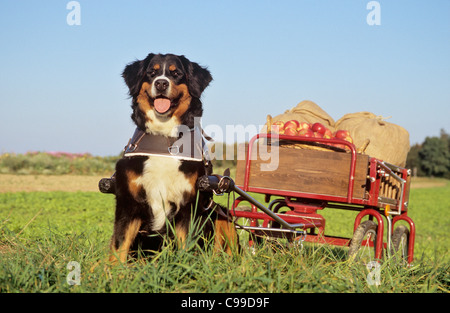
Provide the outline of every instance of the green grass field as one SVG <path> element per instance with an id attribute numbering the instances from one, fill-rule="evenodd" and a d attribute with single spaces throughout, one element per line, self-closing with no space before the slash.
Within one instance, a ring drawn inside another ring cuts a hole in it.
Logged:
<path id="1" fill-rule="evenodd" d="M 307 244 L 302 249 L 282 246 L 266 241 L 252 252 L 244 248 L 240 255 L 230 257 L 221 253 L 213 253 L 211 248 L 200 250 L 192 240 L 184 249 L 175 249 L 171 242 L 151 260 L 140 259 L 127 265 L 110 268 L 105 267 L 103 262 L 107 257 L 114 216 L 114 197 L 96 192 L 26 192 L 0 193 L 0 292 L 170 292 L 259 293 L 330 292 L 450 292 L 450 257 L 448 253 L 450 240 L 447 234 L 450 224 L 450 185 L 447 181 L 445 186 L 429 188 L 412 189 L 410 197 L 410 215 L 416 223 L 417 230 L 415 250 L 415 261 L 409 268 L 391 259 L 385 259 L 381 264 L 379 285 L 370 285 L 367 279 L 369 272 L 364 265 L 347 262 L 346 248 Z M 343 236 L 351 236 L 355 212 L 326 209 L 322 212 L 327 220 L 326 233 Z M 80 267 L 78 276 L 75 268 L 69 265 L 74 260 Z M 71 285 L 67 281 L 75 281 L 78 277 L 80 284 Z M 222 196 L 221 201 L 226 204 L 226 198 Z"/>

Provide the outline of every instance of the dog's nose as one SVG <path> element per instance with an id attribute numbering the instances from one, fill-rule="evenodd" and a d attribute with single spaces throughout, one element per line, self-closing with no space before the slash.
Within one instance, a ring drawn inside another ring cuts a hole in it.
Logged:
<path id="1" fill-rule="evenodd" d="M 163 91 L 167 90 L 168 86 L 169 86 L 169 82 L 167 80 L 163 79 L 159 79 L 154 82 L 156 83 L 154 83 L 157 90 L 162 92 Z"/>

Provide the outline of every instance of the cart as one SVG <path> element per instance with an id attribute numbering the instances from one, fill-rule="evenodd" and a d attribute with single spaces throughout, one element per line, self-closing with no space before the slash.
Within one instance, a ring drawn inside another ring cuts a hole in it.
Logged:
<path id="1" fill-rule="evenodd" d="M 253 137 L 248 144 L 241 144 L 237 155 L 246 156 L 238 161 L 235 181 L 227 176 L 213 176 L 205 177 L 198 183 L 205 189 L 211 189 L 218 193 L 229 193 L 233 191 L 240 195 L 235 200 L 230 211 L 231 215 L 237 220 L 236 227 L 251 232 L 249 245 L 254 243 L 255 238 L 287 238 L 290 242 L 303 241 L 349 247 L 349 257 L 354 258 L 365 251 L 371 253 L 375 260 L 382 260 L 383 252 L 399 254 L 409 265 L 413 260 L 415 233 L 415 225 L 412 219 L 407 215 L 411 172 L 410 170 L 390 164 L 376 158 L 357 152 L 354 145 L 344 140 L 268 134 L 260 133 Z M 353 225 L 353 238 L 346 238 L 325 234 L 326 220 L 319 212 L 325 209 L 353 210 L 358 212 Z M 346 149 L 323 150 L 305 149 L 296 149 L 279 143 L 288 143 L 316 146 L 345 145 Z M 264 194 L 266 205 L 257 200 L 249 193 Z M 250 203 L 249 209 L 243 209 L 245 203 Z M 268 168 L 271 161 L 275 165 L 273 169 Z M 407 222 L 397 224 L 400 220 Z M 239 223 L 242 219 L 247 223 Z"/>

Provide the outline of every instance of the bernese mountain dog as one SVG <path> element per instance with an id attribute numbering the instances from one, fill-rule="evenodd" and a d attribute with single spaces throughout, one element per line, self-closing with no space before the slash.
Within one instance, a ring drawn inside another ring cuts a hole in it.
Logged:
<path id="1" fill-rule="evenodd" d="M 199 126 L 199 119 L 202 115 L 203 110 L 200 98 L 202 93 L 212 80 L 210 72 L 199 64 L 189 61 L 186 57 L 169 54 L 149 54 L 145 59 L 136 61 L 126 66 L 122 75 L 129 90 L 129 94 L 132 100 L 132 119 L 137 127 L 136 132 L 141 133 L 138 141 L 144 136 L 152 138 L 147 144 L 150 148 L 150 153 L 133 153 L 136 143 L 132 141 L 133 149 L 129 145 L 123 157 L 116 163 L 115 184 L 116 205 L 113 235 L 111 241 L 111 262 L 126 262 L 129 255 L 139 249 L 143 251 L 159 251 L 165 237 L 177 240 L 182 246 L 188 235 L 190 225 L 196 224 L 191 221 L 197 221 L 202 228 L 201 238 L 211 238 L 214 234 L 214 247 L 226 251 L 229 255 L 238 244 L 236 230 L 223 211 L 210 209 L 219 206 L 213 202 L 212 192 L 198 190 L 196 182 L 199 177 L 212 174 L 212 165 L 203 158 L 176 157 L 170 154 L 151 153 L 153 142 L 173 142 L 182 136 L 181 128 L 192 130 Z"/>

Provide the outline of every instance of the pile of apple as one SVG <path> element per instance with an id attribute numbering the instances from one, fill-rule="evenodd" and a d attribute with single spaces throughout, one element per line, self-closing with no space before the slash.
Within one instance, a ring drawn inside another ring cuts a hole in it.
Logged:
<path id="1" fill-rule="evenodd" d="M 290 120 L 286 122 L 279 121 L 272 123 L 271 128 L 271 132 L 285 135 L 294 136 L 299 136 L 320 138 L 333 139 L 342 139 L 347 141 L 353 144 L 353 140 L 348 130 L 338 130 L 334 133 L 322 124 L 320 123 L 314 123 L 300 122 L 296 120 Z M 347 146 L 340 144 L 330 144 L 328 144 L 340 148 L 344 148 Z"/>

